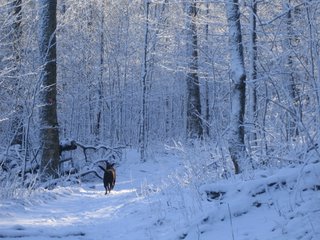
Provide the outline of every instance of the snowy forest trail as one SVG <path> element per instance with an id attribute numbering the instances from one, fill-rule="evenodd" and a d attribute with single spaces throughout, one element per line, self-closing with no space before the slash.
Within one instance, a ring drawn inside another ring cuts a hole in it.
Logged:
<path id="1" fill-rule="evenodd" d="M 20 237 L 33 239 L 37 237 L 41 239 L 46 237 L 51 238 L 58 238 L 86 236 L 88 230 L 97 231 L 100 233 L 109 233 L 114 227 L 115 220 L 119 217 L 119 213 L 125 214 L 126 211 L 122 211 L 126 204 L 122 201 L 127 201 L 133 203 L 135 198 L 133 191 L 128 191 L 124 190 L 115 192 L 107 196 L 104 195 L 103 189 L 96 190 L 81 188 L 82 189 L 68 191 L 64 190 L 56 196 L 52 196 L 47 199 L 42 199 L 40 203 L 36 204 L 31 203 L 20 207 L 19 211 L 11 212 L 5 222 L 1 221 L 1 225 L 6 229 L 0 234 L 3 238 L 11 237 L 16 238 Z M 97 229 L 93 226 L 101 227 L 103 231 Z M 98 239 L 96 233 L 94 239 Z M 11 219 L 13 221 L 7 221 Z M 107 226 L 113 226 L 112 228 Z"/>
<path id="2" fill-rule="evenodd" d="M 145 194 L 142 195 L 141 190 L 142 186 L 147 184 L 158 185 L 166 176 L 162 174 L 168 172 L 170 169 L 160 169 L 167 165 L 158 164 L 158 174 L 153 174 L 154 166 L 146 164 L 138 166 L 131 164 L 124 167 L 132 169 L 119 168 L 117 172 L 117 181 L 115 189 L 109 194 L 105 195 L 104 188 L 102 182 L 82 184 L 82 186 L 70 187 L 59 187 L 53 190 L 41 194 L 37 197 L 32 197 L 29 201 L 19 201 L 0 203 L 0 239 L 50 239 L 54 238 L 73 239 L 127 239 L 129 235 L 131 239 L 138 239 L 149 234 L 147 225 L 152 222 L 153 214 Z"/>
<path id="3" fill-rule="evenodd" d="M 106 196 L 102 181 L 86 183 L 65 187 L 57 187 L 52 190 L 36 190 L 26 199 L 21 198 L 0 202 L 0 239 L 45 240 L 57 238 L 75 240 L 103 240 L 107 239 L 118 240 L 166 240 L 179 239 L 192 240 L 196 239 L 210 240 L 218 236 L 220 240 L 228 240 L 232 239 L 243 240 L 264 240 L 285 239 L 318 240 L 320 235 L 318 227 L 320 223 L 319 194 L 320 189 L 319 182 L 320 162 L 316 161 L 304 166 L 294 166 L 270 170 L 258 170 L 245 180 L 243 176 L 234 176 L 229 179 L 222 179 L 203 185 L 197 185 L 197 174 L 191 171 L 189 176 L 187 163 L 177 156 L 167 155 L 142 163 L 137 159 L 130 158 L 121 162 L 117 170 L 117 180 L 115 189 Z"/>

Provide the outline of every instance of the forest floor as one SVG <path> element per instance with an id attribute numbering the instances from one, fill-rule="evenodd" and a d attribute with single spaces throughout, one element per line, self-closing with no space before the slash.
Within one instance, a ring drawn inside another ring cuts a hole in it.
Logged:
<path id="1" fill-rule="evenodd" d="M 105 196 L 102 182 L 88 183 L 65 187 L 58 187 L 53 190 L 38 190 L 26 197 L 0 201 L 0 239 L 90 239 L 94 240 L 103 239 L 119 240 L 124 239 L 136 240 L 151 239 L 192 239 L 247 240 L 320 239 L 320 162 L 316 161 L 303 165 L 290 166 L 279 169 L 260 170 L 252 174 L 250 178 L 238 176 L 204 185 L 192 180 L 185 173 L 186 169 L 185 163 L 178 155 L 162 154 L 155 155 L 152 160 L 142 163 L 133 154 L 122 161 L 117 168 L 117 181 L 115 189 L 109 194 Z"/>

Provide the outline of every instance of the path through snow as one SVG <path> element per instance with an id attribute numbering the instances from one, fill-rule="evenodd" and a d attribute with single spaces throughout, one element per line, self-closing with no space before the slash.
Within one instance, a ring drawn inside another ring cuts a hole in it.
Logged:
<path id="1" fill-rule="evenodd" d="M 28 201 L 17 201 L 0 203 L 0 238 L 11 239 L 21 238 L 26 239 L 50 239 L 54 238 L 73 239 L 111 239 L 115 240 L 120 239 L 143 239 L 152 238 L 152 230 L 148 229 L 148 225 L 153 226 L 153 223 L 157 224 L 158 219 L 155 218 L 150 202 L 146 194 L 142 194 L 141 190 L 150 183 L 153 185 L 162 184 L 163 180 L 167 178 L 172 168 L 172 164 L 169 165 L 170 169 L 164 169 L 168 164 L 152 163 L 147 163 L 139 165 L 129 164 L 124 166 L 129 169 L 119 168 L 117 172 L 117 181 L 115 189 L 110 194 L 105 195 L 102 183 L 92 184 L 84 184 L 80 187 L 60 187 L 50 191 L 39 193 Z M 154 174 L 155 168 L 159 174 Z"/>
<path id="2" fill-rule="evenodd" d="M 0 239 L 28 239 L 43 240 L 59 238 L 63 239 L 100 240 L 110 239 L 115 240 L 143 240 L 147 239 L 162 240 L 182 239 L 189 240 L 211 240 L 217 237 L 221 240 L 291 240 L 295 239 L 308 240 L 320 240 L 320 194 L 320 165 L 319 161 L 305 166 L 293 166 L 281 169 L 270 169 L 266 171 L 257 171 L 252 175 L 252 179 L 244 179 L 240 176 L 235 176 L 229 179 L 201 186 L 184 175 L 187 171 L 181 171 L 182 166 L 177 156 L 157 156 L 158 159 L 141 164 L 137 160 L 123 161 L 117 171 L 117 181 L 115 189 L 109 195 L 105 195 L 102 183 L 90 183 L 69 187 L 59 187 L 51 191 L 35 192 L 29 199 L 0 202 Z"/>

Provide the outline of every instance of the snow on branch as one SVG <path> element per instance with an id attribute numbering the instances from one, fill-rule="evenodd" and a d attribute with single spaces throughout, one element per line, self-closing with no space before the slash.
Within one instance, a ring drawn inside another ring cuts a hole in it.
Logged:
<path id="1" fill-rule="evenodd" d="M 76 142 L 73 140 L 75 144 L 81 148 L 82 148 L 85 158 L 86 163 L 87 161 L 87 155 L 86 151 L 89 150 L 93 150 L 97 151 L 101 149 L 103 149 L 110 152 L 109 155 L 111 157 L 117 155 L 117 157 L 120 157 L 120 150 L 126 148 L 126 146 L 110 147 L 103 145 L 99 145 L 95 146 L 91 145 L 85 145 L 78 142 Z"/>

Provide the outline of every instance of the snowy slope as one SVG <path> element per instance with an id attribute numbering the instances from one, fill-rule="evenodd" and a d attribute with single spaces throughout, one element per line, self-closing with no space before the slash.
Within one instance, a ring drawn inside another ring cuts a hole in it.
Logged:
<path id="1" fill-rule="evenodd" d="M 103 186 L 100 182 L 70 187 L 60 187 L 50 191 L 38 190 L 29 197 L 24 199 L 0 201 L 0 239 L 50 239 L 54 238 L 71 239 L 192 239 L 235 239 L 239 240 L 288 239 L 320 239 L 320 163 L 315 163 L 278 170 L 260 171 L 255 173 L 252 179 L 244 179 L 240 176 L 199 187 L 194 182 L 181 179 L 182 174 L 185 169 L 180 158 L 176 156 L 160 154 L 146 163 L 140 164 L 135 156 L 127 156 L 127 160 L 122 161 L 117 170 L 117 183 L 113 192 L 109 195 L 104 195 Z"/>
<path id="2" fill-rule="evenodd" d="M 255 179 L 244 181 L 237 180 L 220 182 L 202 187 L 202 190 L 212 203 L 207 207 L 212 209 L 208 215 L 199 223 L 197 223 L 196 228 L 187 239 L 196 239 L 200 231 L 201 239 L 212 239 L 212 236 L 219 236 L 219 240 L 228 239 L 256 239 L 261 240 L 266 239 L 320 239 L 320 165 L 318 163 L 305 166 L 298 166 L 294 168 L 287 168 L 276 171 L 261 172 L 256 175 Z"/>

